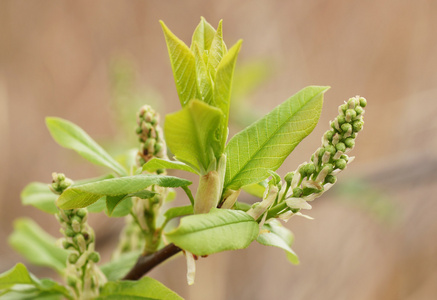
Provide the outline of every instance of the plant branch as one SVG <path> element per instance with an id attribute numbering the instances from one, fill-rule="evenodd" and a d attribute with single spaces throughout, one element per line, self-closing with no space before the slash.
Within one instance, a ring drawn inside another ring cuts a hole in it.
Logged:
<path id="1" fill-rule="evenodd" d="M 163 262 L 167 259 L 181 251 L 181 249 L 172 243 L 152 254 L 144 256 L 142 255 L 138 258 L 137 262 L 134 266 L 122 280 L 137 280 L 146 274 L 156 266 Z"/>

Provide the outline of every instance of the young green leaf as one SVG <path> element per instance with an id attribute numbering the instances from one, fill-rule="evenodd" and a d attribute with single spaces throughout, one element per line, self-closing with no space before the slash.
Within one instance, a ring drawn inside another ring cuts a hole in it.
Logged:
<path id="1" fill-rule="evenodd" d="M 164 33 L 172 68 L 177 90 L 182 108 L 184 106 L 192 99 L 198 98 L 196 79 L 196 72 L 195 59 L 193 54 L 183 41 L 176 37 L 161 20 L 160 22 Z"/>
<path id="2" fill-rule="evenodd" d="M 198 100 L 193 100 L 178 112 L 167 115 L 164 128 L 167 144 L 170 149 L 177 159 L 195 168 L 201 173 L 205 172 L 214 157 L 220 157 L 220 141 L 217 137 L 216 133 L 223 116 L 220 110 L 205 103 Z"/>
<path id="3" fill-rule="evenodd" d="M 169 209 L 164 213 L 164 217 L 168 220 L 178 217 L 182 216 L 189 215 L 193 214 L 193 206 L 191 205 L 186 206 L 174 207 Z"/>
<path id="4" fill-rule="evenodd" d="M 190 185 L 192 183 L 187 180 L 171 176 L 155 175 L 136 175 L 134 176 L 130 176 L 118 178 L 108 179 L 96 182 L 80 185 L 75 185 L 67 189 L 61 194 L 57 200 L 57 206 L 63 209 L 69 209 L 85 207 L 95 202 L 104 196 L 116 196 L 125 195 L 141 191 L 154 184 L 164 187 L 178 187 Z"/>
<path id="5" fill-rule="evenodd" d="M 5 296 L 4 299 L 60 299 L 61 296 L 68 299 L 73 299 L 67 289 L 56 282 L 49 279 L 43 279 L 39 280 L 35 276 L 28 272 L 27 268 L 23 264 L 19 263 L 11 269 L 1 274 L 0 275 L 0 296 Z M 16 286 L 27 287 L 24 289 L 15 289 Z"/>
<path id="6" fill-rule="evenodd" d="M 107 213 L 110 217 L 113 213 L 115 208 L 124 200 L 128 198 L 135 197 L 137 197 L 143 199 L 148 199 L 152 197 L 157 194 L 157 193 L 147 190 L 143 190 L 138 192 L 129 194 L 112 196 L 107 196 L 106 199 L 106 203 Z M 129 213 L 129 209 L 128 208 L 127 213 L 128 214 Z"/>
<path id="7" fill-rule="evenodd" d="M 293 241 L 293 236 L 291 232 L 280 224 L 280 223 L 275 220 L 264 225 L 260 235 L 257 238 L 257 242 L 263 245 L 277 247 L 282 249 L 286 251 L 287 259 L 293 264 L 299 264 L 299 260 L 295 252 L 291 249 L 291 245 Z"/>
<path id="8" fill-rule="evenodd" d="M 218 65 L 222 61 L 224 54 L 225 56 L 226 47 L 223 41 L 222 26 L 222 20 L 220 20 L 209 50 L 208 56 L 207 69 L 213 81 L 215 80 Z"/>
<path id="9" fill-rule="evenodd" d="M 285 159 L 293 150 L 303 138 L 304 138 L 313 130 L 317 123 L 320 116 L 323 100 L 323 94 L 327 91 L 329 87 L 311 86 L 303 89 L 278 106 L 264 117 L 237 134 L 229 141 L 225 152 L 228 158 L 225 179 L 224 187 L 231 189 L 238 189 L 243 186 L 261 181 L 269 176 L 268 170 L 274 171 L 279 168 Z"/>
<path id="10" fill-rule="evenodd" d="M 207 59 L 206 54 L 200 50 L 200 49 L 196 42 L 194 45 L 194 53 L 196 65 L 196 71 L 197 83 L 200 100 L 211 105 L 215 106 L 213 99 L 213 84 L 211 76 L 208 71 L 205 59 Z"/>
<path id="11" fill-rule="evenodd" d="M 55 202 L 58 196 L 53 193 L 50 189 L 48 185 L 43 183 L 37 182 L 32 182 L 25 187 L 21 193 L 21 200 L 23 205 L 31 205 L 43 211 L 48 213 L 53 214 L 57 213 L 58 209 L 55 204 Z"/>
<path id="12" fill-rule="evenodd" d="M 120 279 L 124 277 L 130 270 L 135 264 L 137 260 L 141 253 L 141 251 L 133 251 L 131 252 L 127 252 L 122 254 L 116 259 L 109 262 L 105 264 L 100 267 L 101 270 L 109 281 L 115 281 Z"/>
<path id="13" fill-rule="evenodd" d="M 189 216 L 182 218 L 179 227 L 165 234 L 168 241 L 173 243 L 179 247 L 196 255 L 207 255 L 227 250 L 233 250 L 246 248 L 257 237 L 259 229 L 258 223 L 251 217 L 242 211 L 238 211 L 222 209 L 212 209 L 210 213 Z"/>
<path id="14" fill-rule="evenodd" d="M 236 63 L 237 58 L 241 47 L 242 41 L 240 40 L 229 50 L 220 62 L 217 68 L 217 72 L 215 78 L 215 82 L 213 95 L 214 101 L 216 106 L 221 109 L 225 117 L 221 125 L 221 129 L 220 130 L 222 139 L 221 144 L 223 148 L 226 143 L 228 126 L 229 114 L 231 91 L 233 75 Z"/>
<path id="15" fill-rule="evenodd" d="M 181 297 L 158 281 L 149 277 L 144 277 L 137 281 L 125 281 L 109 282 L 104 286 L 96 300 L 116 300 L 121 299 L 150 300 L 154 299 L 156 300 L 160 299 L 173 300 L 184 300 Z"/>
<path id="16" fill-rule="evenodd" d="M 14 231 L 9 238 L 9 243 L 15 250 L 26 258 L 30 262 L 36 265 L 49 267 L 56 270 L 57 272 L 62 273 L 66 266 L 66 262 L 68 254 L 67 251 L 55 245 L 56 239 L 50 235 L 41 228 L 35 222 L 30 219 L 19 219 L 14 222 Z"/>
<path id="17" fill-rule="evenodd" d="M 145 164 L 144 164 L 142 168 L 142 172 L 148 171 L 149 172 L 154 172 L 160 169 L 170 169 L 187 171 L 193 173 L 198 174 L 198 172 L 188 165 L 182 162 L 178 161 L 173 161 L 154 157 Z"/>
<path id="18" fill-rule="evenodd" d="M 268 184 L 267 180 L 264 180 L 260 182 L 247 185 L 242 188 L 244 191 L 251 195 L 262 199 L 266 190 Z"/>
<path id="19" fill-rule="evenodd" d="M 202 53 L 206 50 L 209 50 L 212 42 L 216 33 L 216 31 L 202 16 L 199 24 L 196 28 L 192 38 L 191 49 L 194 53 L 194 49 L 196 42 L 198 46 L 201 53 Z"/>
<path id="20" fill-rule="evenodd" d="M 127 175 L 126 170 L 117 162 L 100 146 L 82 129 L 78 126 L 64 119 L 52 117 L 47 117 L 46 122 L 47 126 L 52 136 L 57 143 L 66 148 L 74 150 L 83 157 L 96 165 L 108 167 L 121 176 Z"/>

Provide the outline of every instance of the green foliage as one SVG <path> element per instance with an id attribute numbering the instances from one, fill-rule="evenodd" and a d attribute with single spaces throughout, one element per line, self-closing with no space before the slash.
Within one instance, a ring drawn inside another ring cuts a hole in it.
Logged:
<path id="1" fill-rule="evenodd" d="M 207 255 L 227 250 L 233 250 L 246 248 L 258 236 L 258 223 L 251 217 L 242 211 L 212 209 L 210 213 L 183 217 L 179 226 L 175 229 L 164 234 L 168 241 L 172 242 L 179 247 L 188 251 L 196 255 Z"/>
<path id="2" fill-rule="evenodd" d="M 118 178 L 108 179 L 96 182 L 80 185 L 72 186 L 64 191 L 57 200 L 57 206 L 63 209 L 69 209 L 85 207 L 92 204 L 104 196 L 125 196 L 129 194 L 142 191 L 152 185 L 158 185 L 164 187 L 178 187 L 190 185 L 192 183 L 187 180 L 171 176 L 153 175 L 136 175 L 134 176 L 130 176 Z"/>
<path id="3" fill-rule="evenodd" d="M 126 170 L 116 161 L 102 148 L 83 130 L 78 126 L 64 119 L 52 117 L 47 117 L 46 122 L 47 126 L 52 136 L 57 143 L 66 148 L 74 150 L 84 158 L 97 165 L 108 167 L 118 174 L 121 175 L 127 175 Z"/>
<path id="4" fill-rule="evenodd" d="M 115 281 L 120 279 L 127 274 L 130 269 L 134 266 L 138 258 L 142 251 L 132 251 L 121 254 L 117 259 L 114 259 L 100 267 L 101 270 L 109 281 Z"/>
<path id="5" fill-rule="evenodd" d="M 66 288 L 49 279 L 42 279 L 40 280 L 28 272 L 27 268 L 19 262 L 15 267 L 10 270 L 0 274 L 0 295 L 4 299 L 59 299 L 62 297 L 69 299 L 73 299 Z"/>
<path id="6" fill-rule="evenodd" d="M 148 171 L 149 172 L 155 172 L 158 170 L 163 169 L 167 169 L 180 170 L 187 171 L 192 173 L 199 174 L 198 171 L 197 171 L 188 165 L 182 162 L 178 161 L 172 161 L 164 159 L 158 158 L 152 158 L 152 159 L 147 162 L 147 163 L 143 165 L 142 170 L 142 172 Z"/>
<path id="7" fill-rule="evenodd" d="M 178 300 L 184 299 L 169 289 L 159 282 L 149 277 L 145 277 L 137 281 L 123 281 L 109 282 L 105 285 L 101 291 L 100 296 L 95 299 L 98 300 L 116 300 L 120 299 L 151 300 L 155 299 Z"/>
<path id="8" fill-rule="evenodd" d="M 30 262 L 36 265 L 49 267 L 61 273 L 62 273 L 66 265 L 67 256 L 67 252 L 56 245 L 56 239 L 47 233 L 32 220 L 22 218 L 24 219 L 19 219 L 14 222 L 14 231 L 9 238 L 9 243 L 13 248 Z"/>
<path id="9" fill-rule="evenodd" d="M 263 180 L 269 176 L 268 170 L 276 171 L 283 162 L 303 138 L 304 138 L 313 130 L 317 123 L 320 116 L 323 100 L 323 94 L 329 87 L 324 87 L 310 86 L 298 92 L 261 119 L 235 135 L 229 142 L 226 148 L 226 154 L 228 158 L 227 163 L 224 187 L 235 190 L 246 185 L 256 183 Z"/>
<path id="10" fill-rule="evenodd" d="M 221 116 L 220 110 L 198 100 L 193 100 L 181 110 L 175 113 L 167 115 L 164 130 L 168 146 L 177 159 L 193 167 L 199 173 L 206 173 L 211 163 L 214 163 L 216 158 L 220 156 L 220 145 L 216 133 L 220 124 Z"/>
<path id="11" fill-rule="evenodd" d="M 33 183 L 28 184 L 21 193 L 21 199 L 23 205 L 31 205 L 43 211 L 51 214 L 55 214 L 58 210 L 55 204 L 57 197 L 50 189 L 48 185 L 43 183 L 35 182 L 31 182 Z"/>

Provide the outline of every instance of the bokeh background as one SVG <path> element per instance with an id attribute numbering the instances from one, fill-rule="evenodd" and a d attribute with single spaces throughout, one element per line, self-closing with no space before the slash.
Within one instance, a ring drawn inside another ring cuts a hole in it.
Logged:
<path id="1" fill-rule="evenodd" d="M 433 0 L 303 1 L 262 0 L 218 1 L 185 0 L 143 1 L 50 1 L 0 0 L 0 273 L 24 260 L 7 245 L 7 237 L 12 232 L 14 218 L 31 217 L 50 233 L 59 237 L 57 223 L 53 218 L 30 207 L 21 206 L 19 193 L 31 181 L 49 182 L 53 171 L 64 172 L 73 179 L 93 177 L 102 174 L 102 170 L 91 165 L 72 152 L 61 148 L 53 142 L 45 127 L 44 116 L 59 116 L 75 122 L 113 153 L 118 153 L 134 136 L 124 129 L 135 105 L 153 104 L 162 115 L 177 110 L 179 105 L 163 36 L 158 20 L 163 19 L 174 33 L 189 44 L 192 32 L 203 15 L 214 26 L 223 18 L 225 43 L 229 46 L 242 37 L 244 41 L 237 66 L 239 90 L 235 83 L 235 107 L 231 133 L 235 133 L 250 120 L 267 112 L 307 84 L 330 85 L 320 122 L 312 134 L 298 146 L 279 172 L 283 175 L 305 161 L 319 145 L 321 136 L 337 113 L 337 106 L 357 93 L 368 99 L 365 129 L 359 136 L 353 153 L 357 158 L 340 177 L 338 185 L 314 203 L 310 214 L 315 220 L 293 218 L 285 225 L 295 233 L 294 250 L 300 255 L 300 266 L 291 266 L 279 249 L 251 245 L 248 249 L 217 254 L 197 262 L 196 284 L 190 287 L 186 285 L 184 258 L 178 257 L 161 266 L 150 274 L 188 299 L 437 299 L 437 135 L 437 2 Z M 123 221 L 93 214 L 91 220 L 97 232 L 98 248 L 108 254 L 115 243 Z M 42 276 L 54 276 L 48 269 L 32 266 L 30 271 Z M 110 147 L 110 141 L 115 141 L 120 147 Z M 116 88 L 121 81 L 122 91 Z"/>

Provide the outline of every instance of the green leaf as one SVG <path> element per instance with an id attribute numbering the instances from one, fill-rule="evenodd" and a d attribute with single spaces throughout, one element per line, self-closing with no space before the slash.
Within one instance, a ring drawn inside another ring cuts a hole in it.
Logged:
<path id="1" fill-rule="evenodd" d="M 114 281 L 123 278 L 130 270 L 135 264 L 137 260 L 141 253 L 141 251 L 133 251 L 131 252 L 123 253 L 116 259 L 109 262 L 105 264 L 100 267 L 101 270 L 109 281 Z"/>
<path id="2" fill-rule="evenodd" d="M 0 275 L 0 290 L 8 289 L 16 284 L 32 284 L 34 283 L 29 273 L 24 265 L 20 263 L 17 263 L 14 268 L 5 272 L 1 274 Z"/>
<path id="3" fill-rule="evenodd" d="M 62 273 L 66 266 L 66 262 L 68 254 L 66 250 L 56 246 L 56 239 L 47 233 L 33 221 L 30 219 L 19 219 L 14 222 L 14 231 L 9 238 L 9 243 L 15 250 L 26 258 L 30 262 L 36 265 L 45 266 L 54 269 L 60 273 Z"/>
<path id="4" fill-rule="evenodd" d="M 212 209 L 210 213 L 189 216 L 182 218 L 179 227 L 165 234 L 168 241 L 173 243 L 179 247 L 196 255 L 207 255 L 227 250 L 233 250 L 246 248 L 257 237 L 259 229 L 258 223 L 250 216 L 241 211 L 228 210 L 224 209 Z"/>
<path id="5" fill-rule="evenodd" d="M 293 264 L 299 264 L 299 260 L 295 252 L 291 249 L 291 245 L 294 239 L 292 233 L 278 222 L 271 222 L 264 225 L 263 229 L 257 238 L 257 242 L 263 245 L 277 247 L 285 250 L 287 255 L 287 259 Z"/>
<path id="6" fill-rule="evenodd" d="M 193 34 L 191 46 L 191 50 L 194 52 L 194 46 L 197 42 L 197 44 L 199 48 L 202 53 L 206 50 L 209 50 L 212 42 L 216 33 L 216 31 L 202 16 L 199 24 L 196 28 Z"/>
<path id="7" fill-rule="evenodd" d="M 96 182 L 80 185 L 76 185 L 66 189 L 59 197 L 57 200 L 57 206 L 63 209 L 71 209 L 85 207 L 95 202 L 104 196 L 116 196 L 125 195 L 141 191 L 154 184 L 164 187 L 178 187 L 190 185 L 192 183 L 187 180 L 171 176 L 155 175 L 149 174 L 151 175 L 139 175 L 108 179 Z"/>
<path id="8" fill-rule="evenodd" d="M 126 170 L 117 162 L 80 127 L 64 119 L 52 117 L 47 117 L 46 122 L 47 126 L 52 136 L 57 143 L 64 147 L 75 151 L 84 158 L 97 165 L 107 167 L 111 169 L 121 176 L 127 175 Z"/>
<path id="9" fill-rule="evenodd" d="M 156 300 L 160 299 L 171 300 L 184 300 L 181 297 L 158 281 L 149 277 L 144 277 L 137 281 L 125 281 L 109 282 L 105 285 L 101 291 L 100 296 L 95 299 L 98 300 L 116 300 L 120 299 L 141 300 Z"/>
<path id="10" fill-rule="evenodd" d="M 143 199 L 147 199 L 151 198 L 158 193 L 147 190 L 143 190 L 138 192 L 124 195 L 111 196 L 107 196 L 106 199 L 106 206 L 108 214 L 108 217 L 112 215 L 115 208 L 124 200 L 128 198 L 135 197 L 137 197 Z M 126 215 L 129 214 L 130 209 L 129 207 Z"/>
<path id="11" fill-rule="evenodd" d="M 182 162 L 178 161 L 173 161 L 154 157 L 145 164 L 144 164 L 142 168 L 142 172 L 146 171 L 150 172 L 154 172 L 160 169 L 170 169 L 187 171 L 193 173 L 198 174 L 198 172 L 188 165 Z"/>
<path id="12" fill-rule="evenodd" d="M 293 150 L 303 138 L 304 138 L 313 130 L 317 123 L 321 112 L 323 101 L 323 95 L 329 87 L 311 86 L 303 89 L 281 104 L 264 117 L 237 134 L 230 140 L 226 148 L 227 164 L 224 188 L 237 190 L 243 186 L 265 180 L 269 175 L 268 170 L 274 171 L 279 168 L 285 159 Z"/>
<path id="13" fill-rule="evenodd" d="M 22 264 L 18 262 L 12 269 L 0 274 L 0 296 L 5 299 L 57 299 L 61 296 L 71 299 L 72 298 L 67 289 L 56 282 L 49 279 L 43 279 L 39 280 L 35 276 L 28 272 L 27 268 Z"/>
<path id="14" fill-rule="evenodd" d="M 222 118 L 222 114 L 220 110 L 205 103 L 198 100 L 192 100 L 188 105 L 178 112 L 167 115 L 164 127 L 165 136 L 168 146 L 177 159 L 193 167 L 202 174 L 207 170 L 212 160 L 220 156 L 220 139 L 216 136 L 217 130 Z"/>
<path id="15" fill-rule="evenodd" d="M 205 53 L 202 52 L 196 42 L 194 45 L 194 53 L 196 65 L 196 72 L 198 92 L 201 100 L 206 103 L 215 106 L 213 99 L 213 84 L 212 79 L 205 62 Z"/>
<path id="16" fill-rule="evenodd" d="M 214 82 L 216 76 L 217 68 L 220 62 L 221 62 L 226 51 L 226 47 L 223 41 L 222 24 L 222 20 L 220 20 L 209 50 L 208 57 L 207 68 L 210 75 Z"/>
<path id="17" fill-rule="evenodd" d="M 237 58 L 241 47 L 242 41 L 240 40 L 229 50 L 220 62 L 220 63 L 217 67 L 217 72 L 215 78 L 215 82 L 213 95 L 215 104 L 223 113 L 225 117 L 221 125 L 221 135 L 222 139 L 221 143 L 224 147 L 227 137 L 229 114 L 231 91 L 233 75 Z"/>
<path id="18" fill-rule="evenodd" d="M 31 205 L 43 211 L 48 213 L 53 214 L 57 213 L 58 209 L 55 204 L 55 202 L 58 196 L 53 193 L 50 189 L 48 185 L 43 183 L 37 182 L 33 182 L 28 184 L 21 193 L 21 200 L 23 205 Z"/>
<path id="19" fill-rule="evenodd" d="M 189 215 L 193 214 L 193 206 L 191 205 L 186 206 L 174 207 L 169 209 L 164 213 L 164 217 L 168 220 L 178 217 L 182 216 Z"/>
<path id="20" fill-rule="evenodd" d="M 161 20 L 160 22 L 164 33 L 172 68 L 177 90 L 182 108 L 192 99 L 197 98 L 196 70 L 195 59 L 193 54 L 183 41 L 176 37 L 166 26 Z"/>

